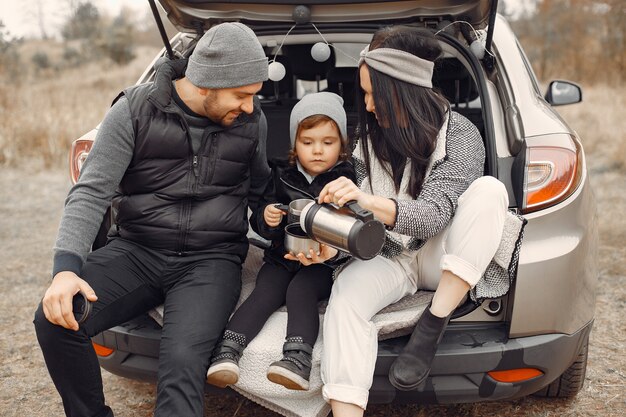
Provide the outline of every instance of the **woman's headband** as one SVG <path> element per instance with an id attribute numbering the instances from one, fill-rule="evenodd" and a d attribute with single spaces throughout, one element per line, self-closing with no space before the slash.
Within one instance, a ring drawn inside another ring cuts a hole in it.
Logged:
<path id="1" fill-rule="evenodd" d="M 369 51 L 369 46 L 367 46 L 361 51 L 359 64 L 364 62 L 370 67 L 382 73 L 405 82 L 423 87 L 432 88 L 432 79 L 434 64 L 433 62 L 418 57 L 410 53 L 396 49 L 388 48 L 379 48 Z"/>

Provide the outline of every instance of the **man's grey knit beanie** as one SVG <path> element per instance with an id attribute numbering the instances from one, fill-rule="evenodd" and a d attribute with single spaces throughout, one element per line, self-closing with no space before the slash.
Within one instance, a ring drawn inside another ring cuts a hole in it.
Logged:
<path id="1" fill-rule="evenodd" d="M 189 81 L 197 87 L 214 89 L 238 87 L 262 82 L 268 80 L 268 60 L 258 39 L 252 30 L 243 24 L 237 22 L 220 24 L 213 27 L 204 34 L 196 46 L 188 61 L 188 65 L 185 74 Z"/>
<path id="2" fill-rule="evenodd" d="M 290 117 L 290 138 L 292 147 L 294 146 L 298 125 L 305 119 L 314 115 L 325 115 L 335 121 L 339 129 L 343 142 L 347 141 L 347 120 L 346 113 L 343 107 L 343 100 L 338 94 L 327 92 L 321 92 L 305 95 L 293 108 Z"/>

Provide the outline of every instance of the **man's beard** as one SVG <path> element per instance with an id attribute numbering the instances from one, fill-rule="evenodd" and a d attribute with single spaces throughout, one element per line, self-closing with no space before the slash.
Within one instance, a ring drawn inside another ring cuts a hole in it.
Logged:
<path id="1" fill-rule="evenodd" d="M 225 127 L 231 126 L 238 116 L 233 117 L 229 116 L 233 113 L 233 110 L 223 111 L 220 107 L 217 100 L 215 92 L 210 92 L 207 96 L 203 103 L 203 106 L 205 113 L 210 120 Z"/>

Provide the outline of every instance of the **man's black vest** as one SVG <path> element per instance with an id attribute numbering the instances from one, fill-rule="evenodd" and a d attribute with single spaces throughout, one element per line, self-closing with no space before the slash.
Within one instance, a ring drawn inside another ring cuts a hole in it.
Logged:
<path id="1" fill-rule="evenodd" d="M 155 249 L 164 249 L 179 253 L 202 251 L 208 253 L 237 255 L 243 262 L 248 248 L 246 234 L 248 229 L 247 200 L 250 184 L 250 165 L 258 143 L 260 111 L 257 101 L 252 115 L 243 114 L 229 127 L 219 127 L 205 136 L 197 155 L 193 154 L 186 121 L 181 110 L 172 101 L 172 80 L 182 76 L 183 63 L 164 63 L 159 69 L 154 83 L 131 87 L 123 92 L 129 102 L 135 136 L 135 142 L 133 158 L 119 186 L 118 194 L 115 199 L 117 235 Z"/>

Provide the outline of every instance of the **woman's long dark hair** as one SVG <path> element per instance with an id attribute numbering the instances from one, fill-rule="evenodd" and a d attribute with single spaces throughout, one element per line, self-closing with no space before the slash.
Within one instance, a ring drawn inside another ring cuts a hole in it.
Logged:
<path id="1" fill-rule="evenodd" d="M 429 88 L 415 85 L 393 78 L 368 67 L 372 86 L 372 91 L 377 117 L 366 111 L 363 91 L 357 87 L 357 99 L 360 123 L 359 133 L 365 165 L 371 182 L 371 162 L 369 156 L 369 144 L 371 144 L 374 154 L 380 161 L 387 162 L 381 164 L 393 179 L 396 191 L 400 192 L 400 186 L 408 158 L 411 162 L 411 175 L 407 191 L 414 199 L 420 193 L 426 173 L 430 157 L 435 149 L 438 133 L 445 119 L 445 113 L 449 108 L 449 104 L 443 96 Z M 380 29 L 375 33 L 370 44 L 370 50 L 383 47 L 401 50 L 433 62 L 441 55 L 442 50 L 433 33 L 426 29 L 398 26 Z M 360 73 L 356 84 L 360 86 Z"/>

